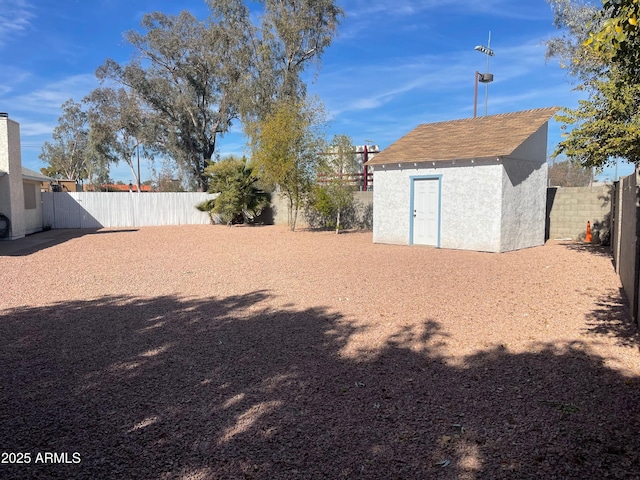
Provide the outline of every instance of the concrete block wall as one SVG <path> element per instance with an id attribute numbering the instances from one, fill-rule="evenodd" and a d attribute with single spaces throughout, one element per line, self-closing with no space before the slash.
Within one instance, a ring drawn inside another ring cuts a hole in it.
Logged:
<path id="1" fill-rule="evenodd" d="M 597 239 L 603 230 L 608 229 L 610 222 L 612 185 L 596 185 L 589 187 L 550 187 L 547 191 L 546 239 L 560 239 L 583 240 L 586 233 L 587 220 L 591 223 L 592 232 Z"/>
<path id="2" fill-rule="evenodd" d="M 288 202 L 285 196 L 278 193 L 271 193 L 271 212 L 269 212 L 270 220 L 266 223 L 272 223 L 276 225 L 288 225 Z M 373 204 L 373 192 L 370 191 L 366 192 L 354 192 L 354 199 L 364 206 Z M 304 212 L 299 212 L 297 219 L 296 228 L 309 228 L 305 217 Z"/>

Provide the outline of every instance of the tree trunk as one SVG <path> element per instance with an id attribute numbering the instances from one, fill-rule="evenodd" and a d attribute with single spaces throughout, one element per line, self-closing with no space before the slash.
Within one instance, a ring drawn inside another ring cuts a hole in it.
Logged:
<path id="1" fill-rule="evenodd" d="M 291 226 L 291 231 L 295 231 L 297 220 L 298 211 L 299 203 L 299 196 L 296 196 L 296 198 L 292 198 L 293 218 Z"/>
<path id="2" fill-rule="evenodd" d="M 336 230 L 336 234 L 340 233 L 339 232 L 340 224 L 340 210 L 338 210 L 337 215 Z"/>
<path id="3" fill-rule="evenodd" d="M 288 225 L 291 230 L 293 230 L 292 226 L 293 224 L 293 199 L 291 195 L 289 193 L 288 198 L 289 202 L 288 209 Z"/>

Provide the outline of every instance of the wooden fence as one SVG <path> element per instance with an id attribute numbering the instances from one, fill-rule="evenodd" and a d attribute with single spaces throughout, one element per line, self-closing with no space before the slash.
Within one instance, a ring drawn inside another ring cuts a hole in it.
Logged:
<path id="1" fill-rule="evenodd" d="M 43 225 L 54 229 L 67 228 L 103 228 L 195 224 L 208 224 L 210 220 L 208 214 L 195 209 L 195 205 L 216 196 L 205 193 L 184 192 L 144 193 L 96 192 L 60 192 L 52 193 L 42 192 L 43 214 Z"/>

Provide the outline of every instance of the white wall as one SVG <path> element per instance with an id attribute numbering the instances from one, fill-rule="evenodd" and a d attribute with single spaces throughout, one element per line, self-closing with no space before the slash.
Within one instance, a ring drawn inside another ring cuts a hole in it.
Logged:
<path id="1" fill-rule="evenodd" d="M 547 167 L 546 161 L 541 163 L 522 160 L 504 159 L 504 165 L 502 191 L 502 223 L 500 251 L 508 251 L 542 245 L 544 244 L 545 238 Z"/>
<path id="2" fill-rule="evenodd" d="M 416 170 L 401 169 L 396 166 L 389 166 L 385 168 L 376 164 L 374 168 L 373 213 L 373 242 L 406 245 L 410 243 L 409 234 L 410 184 L 409 175 L 416 174 Z"/>
<path id="3" fill-rule="evenodd" d="M 24 184 L 35 190 L 36 208 L 34 209 L 29 209 L 25 208 L 24 213 L 25 234 L 29 234 L 41 231 L 43 226 L 42 215 L 42 203 L 41 182 L 27 181 L 25 179 Z"/>
<path id="4" fill-rule="evenodd" d="M 443 178 L 442 203 L 441 207 L 442 215 L 441 248 L 448 248 L 495 252 L 499 251 L 500 245 L 501 171 L 503 166 L 496 161 L 483 160 L 473 162 L 457 162 L 458 166 L 450 168 L 451 174 Z"/>
<path id="5" fill-rule="evenodd" d="M 8 217 L 12 216 L 11 215 L 11 208 L 10 185 L 10 177 L 6 174 L 0 174 L 0 212 Z M 0 157 L 4 156 L 3 155 L 2 151 L 2 138 L 0 138 Z M 4 228 L 4 223 L 2 225 Z"/>
<path id="6" fill-rule="evenodd" d="M 495 160 L 478 160 L 474 161 L 440 162 L 435 166 L 422 163 L 416 164 L 386 165 L 386 169 L 376 164 L 374 171 L 374 207 L 373 242 L 410 245 L 410 191 L 412 176 L 441 175 L 441 216 L 440 247 L 445 248 L 487 251 L 500 251 L 500 236 L 502 164 Z"/>
<path id="7" fill-rule="evenodd" d="M 532 135 L 516 149 L 513 155 L 503 161 L 504 165 L 502 187 L 502 219 L 501 240 L 500 251 L 507 251 L 543 245 L 545 240 L 547 173 L 548 169 L 546 161 L 547 133 L 546 122 L 537 132 Z"/>
<path id="8" fill-rule="evenodd" d="M 548 123 L 545 123 L 516 149 L 510 157 L 514 159 L 522 159 L 531 160 L 539 162 L 546 162 L 547 150 Z"/>
<path id="9" fill-rule="evenodd" d="M 11 227 L 10 239 L 24 238 L 25 232 L 24 205 L 20 143 L 20 137 L 19 124 L 3 115 L 0 119 L 0 170 L 8 173 L 0 178 L 0 211 L 10 219 Z"/>

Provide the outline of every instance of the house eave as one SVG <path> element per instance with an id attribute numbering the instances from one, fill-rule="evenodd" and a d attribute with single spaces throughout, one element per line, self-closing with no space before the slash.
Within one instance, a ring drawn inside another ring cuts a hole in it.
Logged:
<path id="1" fill-rule="evenodd" d="M 499 154 L 495 155 L 478 157 L 462 158 L 440 159 L 435 160 L 429 159 L 423 159 L 395 161 L 391 160 L 377 163 L 367 163 L 367 166 L 376 167 L 396 166 L 399 168 L 409 167 L 418 168 L 425 168 L 423 167 L 433 168 L 439 166 L 453 166 L 463 164 L 490 163 L 499 162 L 507 158 L 513 158 L 506 154 Z"/>

